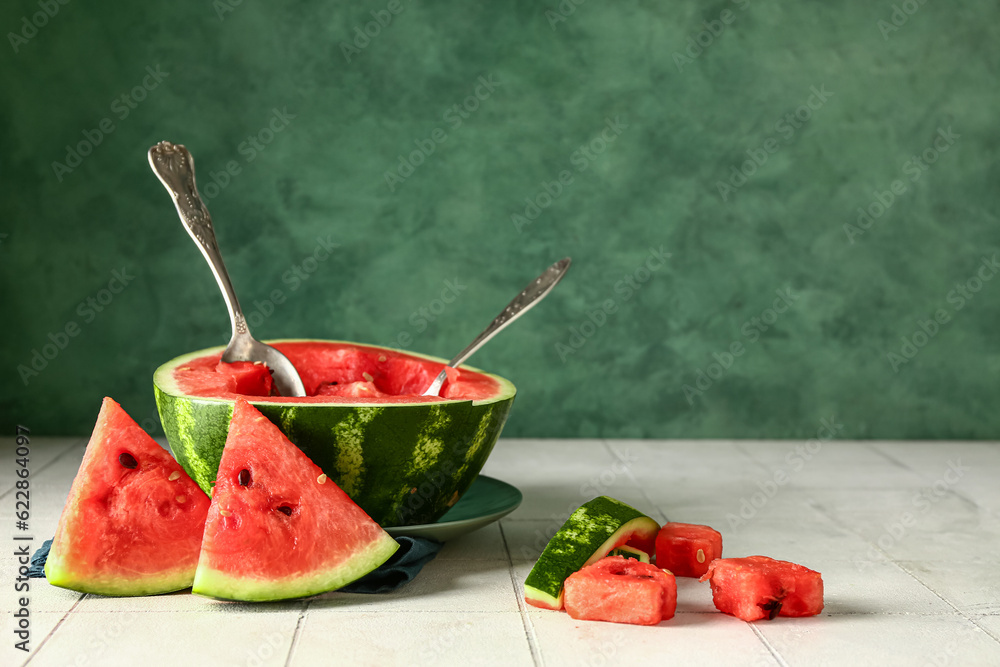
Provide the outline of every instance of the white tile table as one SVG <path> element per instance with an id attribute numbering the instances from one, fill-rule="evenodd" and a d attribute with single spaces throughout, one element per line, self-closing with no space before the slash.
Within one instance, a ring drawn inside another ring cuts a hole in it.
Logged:
<path id="1" fill-rule="evenodd" d="M 15 649 L 16 563 L 14 487 L 13 439 L 0 439 L 0 533 L 7 542 L 0 568 L 3 608 L 0 665 L 278 665 L 554 665 L 674 664 L 721 665 L 1000 665 L 1000 447 L 997 443 L 796 441 L 501 440 L 483 472 L 518 486 L 524 494 L 523 506 L 500 522 L 448 543 L 414 582 L 392 594 L 373 596 L 332 593 L 307 600 L 255 605 L 218 602 L 186 594 L 124 599 L 75 594 L 32 579 L 30 593 L 30 653 Z M 715 612 L 707 584 L 681 579 L 677 617 L 654 628 L 575 621 L 564 613 L 537 610 L 523 604 L 522 582 L 545 542 L 575 507 L 601 493 L 621 499 L 657 518 L 711 524 L 723 532 L 725 556 L 762 554 L 798 562 L 824 573 L 827 606 L 820 617 L 749 623 Z M 31 445 L 31 548 L 52 535 L 86 440 L 33 438 Z"/>

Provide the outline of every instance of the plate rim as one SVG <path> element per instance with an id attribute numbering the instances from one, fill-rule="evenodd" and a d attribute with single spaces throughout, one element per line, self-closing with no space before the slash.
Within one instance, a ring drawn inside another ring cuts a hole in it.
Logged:
<path id="1" fill-rule="evenodd" d="M 430 523 L 418 524 L 403 526 L 382 526 L 383 530 L 393 536 L 405 536 L 409 530 L 423 532 L 438 529 L 446 531 L 462 528 L 473 524 L 478 528 L 488 525 L 517 509 L 523 501 L 523 493 L 514 485 L 494 477 L 487 475 L 480 474 L 469 488 L 476 484 L 480 479 L 486 479 L 507 487 L 517 493 L 517 500 L 509 507 L 475 517 Z"/>

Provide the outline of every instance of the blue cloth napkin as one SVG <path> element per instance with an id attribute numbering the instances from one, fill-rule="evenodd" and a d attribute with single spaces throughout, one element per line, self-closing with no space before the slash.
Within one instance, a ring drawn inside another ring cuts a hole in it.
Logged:
<path id="1" fill-rule="evenodd" d="M 423 567 L 435 557 L 443 545 L 439 542 L 427 539 L 401 536 L 394 539 L 400 544 L 399 548 L 387 562 L 372 572 L 358 580 L 340 589 L 341 592 L 371 594 L 386 593 L 397 589 L 414 579 Z M 47 539 L 32 557 L 28 573 L 28 578 L 45 578 L 44 566 L 48 556 L 52 541 Z"/>

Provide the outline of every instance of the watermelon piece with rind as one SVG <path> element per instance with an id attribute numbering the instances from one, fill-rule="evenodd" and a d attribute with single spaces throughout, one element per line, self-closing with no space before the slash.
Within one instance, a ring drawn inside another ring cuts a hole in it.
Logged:
<path id="1" fill-rule="evenodd" d="M 548 543 L 526 579 L 524 584 L 526 602 L 536 607 L 558 610 L 563 608 L 563 583 L 571 574 L 605 557 L 610 551 L 624 545 L 633 547 L 647 554 L 652 553 L 659 525 L 656 521 L 621 501 L 605 496 L 600 496 L 578 507 Z"/>
<path id="2" fill-rule="evenodd" d="M 45 566 L 46 579 L 53 585 L 78 591 L 109 596 L 134 596 L 160 594 L 189 588 L 193 581 L 210 500 L 173 458 L 161 447 L 112 399 L 106 397 L 60 518 Z"/>
<path id="3" fill-rule="evenodd" d="M 192 591 L 197 594 L 227 600 L 265 601 L 304 597 L 340 588 L 379 567 L 395 552 L 399 545 L 267 419 L 246 400 L 237 399 L 207 519 L 200 557 Z"/>
<path id="4" fill-rule="evenodd" d="M 676 579 L 672 573 L 645 562 L 618 556 L 611 556 L 602 559 L 572 574 L 566 579 L 564 600 L 567 613 L 574 619 L 645 625 L 655 625 L 674 616 L 676 611 L 677 595 Z"/>

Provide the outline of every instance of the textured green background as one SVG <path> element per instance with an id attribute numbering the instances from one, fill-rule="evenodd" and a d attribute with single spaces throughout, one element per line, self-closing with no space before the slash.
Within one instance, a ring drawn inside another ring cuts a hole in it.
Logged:
<path id="1" fill-rule="evenodd" d="M 506 436 L 809 437 L 833 417 L 842 437 L 909 438 L 1000 437 L 998 316 L 1000 281 L 989 282 L 959 311 L 947 295 L 998 249 L 1000 8 L 981 2 L 927 3 L 887 36 L 878 27 L 894 13 L 890 2 L 584 2 L 562 22 L 551 23 L 551 3 L 402 2 L 403 11 L 348 62 L 341 45 L 388 3 L 243 2 L 220 16 L 218 2 L 159 3 L 69 3 L 15 53 L 8 35 L 0 52 L 0 234 L 3 311 L 0 406 L 5 434 L 19 421 L 41 434 L 89 433 L 103 395 L 115 396 L 140 422 L 154 414 L 150 375 L 158 364 L 183 352 L 227 341 L 228 322 L 211 276 L 146 163 L 146 148 L 162 138 L 186 144 L 197 157 L 201 189 L 232 160 L 243 170 L 208 201 L 231 274 L 247 309 L 277 289 L 287 298 L 254 332 L 261 337 L 322 337 L 388 343 L 408 332 L 413 350 L 447 356 L 462 348 L 529 279 L 562 255 L 575 259 L 567 279 L 544 304 L 478 354 L 473 363 L 511 378 L 520 389 Z M 869 230 L 849 243 L 844 226 L 897 178 L 908 188 Z M 81 332 L 27 386 L 16 370 L 71 320 Z M 894 371 L 887 356 L 939 308 L 950 318 L 909 363 Z M 392 192 L 383 175 L 438 127 L 448 139 Z M 716 185 L 770 137 L 779 149 L 725 202 Z M 565 169 L 575 180 L 531 223 L 518 231 L 510 218 Z M 59 180 L 52 166 L 106 117 L 116 126 L 79 166 Z M 950 126 L 960 138 L 914 182 L 904 163 Z M 701 394 L 686 400 L 684 389 L 736 340 L 746 351 Z M 754 342 L 742 329 L 787 287 L 799 300 Z M 660 247 L 672 256 L 630 300 L 614 287 Z M 615 117 L 628 127 L 581 172 L 572 155 Z M 679 67 L 674 55 L 727 8 L 734 19 L 697 57 Z M 170 74 L 123 119 L 113 102 L 142 82 L 148 65 Z M 608 298 L 618 307 L 571 356 L 556 350 Z M 275 108 L 295 116 L 252 161 L 239 145 L 267 125 Z M 136 277 L 100 314 L 78 309 L 124 267 Z M 467 287 L 423 332 L 411 315 L 438 298 L 448 279 Z M 481 75 L 501 84 L 456 128 L 444 114 L 472 94 Z M 832 94 L 790 138 L 775 125 L 823 87 Z M 282 276 L 314 251 L 319 236 L 340 246 L 300 284 Z M 37 2 L 4 2 L 0 22 L 5 33 L 19 31 Z"/>

